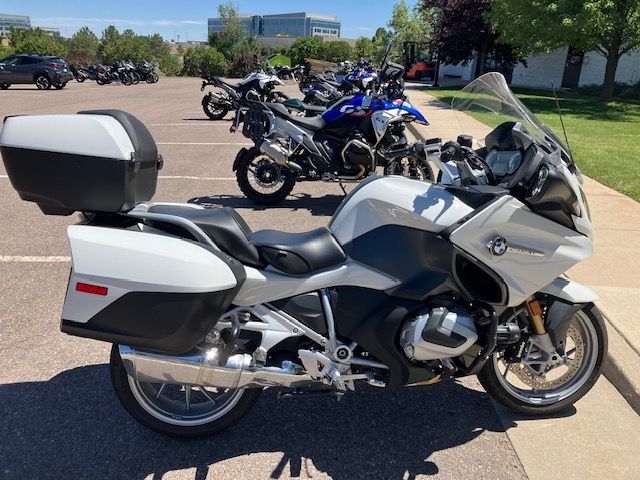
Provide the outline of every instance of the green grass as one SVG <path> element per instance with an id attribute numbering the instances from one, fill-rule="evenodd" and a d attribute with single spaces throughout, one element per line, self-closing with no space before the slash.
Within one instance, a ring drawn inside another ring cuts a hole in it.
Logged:
<path id="1" fill-rule="evenodd" d="M 617 102 L 603 103 L 592 97 L 582 95 L 559 93 L 559 101 L 571 148 L 576 161 L 584 174 L 640 202 L 640 104 L 635 103 Z M 550 93 L 525 89 L 513 89 L 521 101 L 562 139 L 563 135 L 555 101 Z M 450 104 L 458 89 L 427 89 L 426 92 L 446 103 Z M 471 114 L 480 121 L 486 120 L 483 114 Z"/>

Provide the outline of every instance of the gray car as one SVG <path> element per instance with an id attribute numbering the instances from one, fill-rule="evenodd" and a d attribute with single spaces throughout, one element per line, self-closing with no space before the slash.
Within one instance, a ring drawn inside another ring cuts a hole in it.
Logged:
<path id="1" fill-rule="evenodd" d="M 53 87 L 57 89 L 61 89 L 65 87 L 68 81 L 74 78 L 65 62 L 59 58 L 53 56 L 37 55 L 30 55 L 18 54 L 0 60 L 0 89 L 5 90 L 14 84 L 35 84 L 39 90 L 47 90 Z"/>

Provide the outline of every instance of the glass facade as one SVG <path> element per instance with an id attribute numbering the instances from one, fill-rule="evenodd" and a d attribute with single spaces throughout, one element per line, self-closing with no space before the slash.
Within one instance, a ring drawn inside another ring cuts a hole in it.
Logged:
<path id="1" fill-rule="evenodd" d="M 240 19 L 248 35 L 255 36 L 278 37 L 332 36 L 340 37 L 340 23 L 336 17 L 303 13 L 298 13 L 258 16 L 260 15 L 248 16 L 242 16 Z M 220 31 L 224 30 L 224 22 L 219 18 L 209 18 L 208 23 L 209 31 Z"/>
<path id="2" fill-rule="evenodd" d="M 31 28 L 30 16 L 10 15 L 0 13 L 0 37 L 5 37 L 9 36 L 10 30 L 12 28 Z"/>

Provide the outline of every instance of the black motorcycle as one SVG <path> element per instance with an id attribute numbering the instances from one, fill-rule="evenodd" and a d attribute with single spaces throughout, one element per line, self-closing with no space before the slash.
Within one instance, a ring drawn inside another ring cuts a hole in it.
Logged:
<path id="1" fill-rule="evenodd" d="M 135 69 L 140 78 L 140 81 L 144 81 L 150 84 L 156 83 L 159 81 L 159 77 L 155 70 L 155 66 L 151 63 L 146 60 L 136 66 Z"/>

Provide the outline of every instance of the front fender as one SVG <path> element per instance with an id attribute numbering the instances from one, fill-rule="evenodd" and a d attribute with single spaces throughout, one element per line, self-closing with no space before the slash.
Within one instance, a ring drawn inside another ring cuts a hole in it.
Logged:
<path id="1" fill-rule="evenodd" d="M 587 287 L 564 277 L 558 277 L 539 292 L 573 303 L 587 303 L 594 302 L 598 299 L 598 295 L 593 291 Z"/>
<path id="2" fill-rule="evenodd" d="M 563 277 L 558 277 L 551 283 L 542 289 L 540 293 L 548 295 L 547 309 L 545 321 L 545 327 L 549 334 L 554 346 L 564 349 L 564 345 L 560 343 L 565 341 L 570 321 L 574 315 L 586 305 L 595 302 L 598 298 L 597 294 L 587 287 Z"/>

